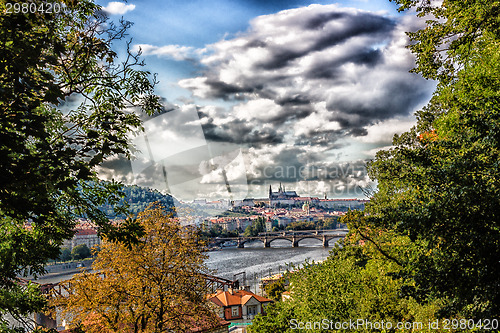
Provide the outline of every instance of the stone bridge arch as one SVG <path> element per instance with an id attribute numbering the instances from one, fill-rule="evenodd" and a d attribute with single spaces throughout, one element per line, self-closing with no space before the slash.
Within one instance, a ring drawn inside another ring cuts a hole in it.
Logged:
<path id="1" fill-rule="evenodd" d="M 296 236 L 296 241 L 295 239 L 296 246 L 293 247 L 298 247 L 300 242 L 304 239 L 315 239 L 322 243 L 323 239 L 323 236 L 321 235 L 305 235 L 301 236 Z"/>
<path id="2" fill-rule="evenodd" d="M 264 247 L 266 244 L 265 239 L 261 237 L 256 237 L 254 238 L 239 238 L 237 241 L 238 245 L 238 248 L 244 248 L 244 244 L 248 243 L 249 242 L 258 241 L 264 244 Z"/>
<path id="3" fill-rule="evenodd" d="M 293 240 L 288 237 L 284 236 L 284 237 L 277 236 L 279 237 L 273 237 L 267 241 L 268 246 L 265 247 L 270 247 L 271 243 L 276 240 L 284 240 L 289 241 L 292 245 L 293 247 Z"/>
<path id="4" fill-rule="evenodd" d="M 329 247 L 330 245 L 330 241 L 334 240 L 334 239 L 336 240 L 344 238 L 344 236 L 335 235 L 331 236 L 326 235 L 328 236 L 326 238 L 325 236 L 324 242 L 323 240 L 325 247 Z"/>

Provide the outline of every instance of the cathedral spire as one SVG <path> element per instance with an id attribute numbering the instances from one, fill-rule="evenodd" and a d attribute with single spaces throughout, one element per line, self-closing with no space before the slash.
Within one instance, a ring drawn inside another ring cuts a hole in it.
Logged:
<path id="1" fill-rule="evenodd" d="M 269 189 L 269 199 L 273 198 L 272 197 L 272 188 L 270 184 Z"/>

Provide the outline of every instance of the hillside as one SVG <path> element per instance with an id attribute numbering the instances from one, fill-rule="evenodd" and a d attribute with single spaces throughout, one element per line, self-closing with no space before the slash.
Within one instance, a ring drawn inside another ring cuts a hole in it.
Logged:
<path id="1" fill-rule="evenodd" d="M 119 205 L 127 204 L 130 212 L 135 215 L 144 210 L 153 202 L 159 202 L 166 208 L 170 208 L 174 207 L 174 200 L 172 196 L 163 194 L 156 190 L 135 185 L 130 186 L 125 186 L 122 190 L 126 196 L 120 201 Z M 116 214 L 114 211 L 114 205 L 106 204 L 99 207 L 99 209 L 105 213 L 109 218 L 123 218 L 126 216 L 122 214 Z"/>

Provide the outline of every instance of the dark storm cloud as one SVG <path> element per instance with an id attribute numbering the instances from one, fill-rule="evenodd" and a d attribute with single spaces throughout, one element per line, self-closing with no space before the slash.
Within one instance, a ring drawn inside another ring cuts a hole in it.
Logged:
<path id="1" fill-rule="evenodd" d="M 383 56 L 381 51 L 368 48 L 364 48 L 359 50 L 351 50 L 351 52 L 347 53 L 341 58 L 315 64 L 310 68 L 306 74 L 306 77 L 310 79 L 328 79 L 335 83 L 336 81 L 346 77 L 342 74 L 345 73 L 340 69 L 342 65 L 351 63 L 355 65 L 366 66 L 369 68 L 373 68 L 383 62 Z"/>
<path id="2" fill-rule="evenodd" d="M 279 69 L 289 65 L 291 61 L 305 56 L 313 52 L 321 51 L 343 43 L 354 37 L 369 37 L 383 39 L 392 31 L 395 25 L 394 21 L 383 17 L 368 13 L 357 13 L 353 15 L 349 15 L 341 12 L 332 12 L 328 13 L 321 13 L 308 19 L 303 24 L 305 34 L 309 30 L 325 30 L 308 47 L 299 50 L 295 50 L 282 45 L 269 45 L 271 52 L 269 59 L 259 62 L 255 66 L 256 70 L 262 69 L 269 70 Z M 331 29 L 325 29 L 325 25 L 333 21 L 341 26 L 341 28 Z M 258 44 L 258 47 L 263 47 Z"/>
<path id="3" fill-rule="evenodd" d="M 309 18 L 302 24 L 305 29 L 312 30 L 316 30 L 322 28 L 324 28 L 325 24 L 333 20 L 339 20 L 345 17 L 346 14 L 341 12 L 329 12 L 327 13 L 321 13 Z"/>
<path id="4" fill-rule="evenodd" d="M 205 82 L 211 89 L 215 93 L 212 97 L 216 98 L 220 98 L 226 100 L 235 99 L 239 99 L 237 94 L 244 93 L 250 93 L 254 92 L 263 88 L 263 86 L 258 86 L 240 87 L 236 85 L 228 84 L 224 82 L 213 79 L 210 79 Z"/>
<path id="5" fill-rule="evenodd" d="M 390 82 L 385 83 L 387 88 L 376 96 L 368 100 L 358 95 L 359 99 L 342 96 L 331 95 L 327 102 L 327 108 L 332 111 L 336 111 L 331 118 L 332 121 L 337 121 L 344 128 L 350 129 L 350 133 L 356 136 L 360 136 L 368 134 L 362 127 L 372 123 L 374 119 L 385 120 L 393 117 L 397 115 L 408 115 L 418 103 L 427 96 L 425 91 L 414 89 L 414 83 L 397 77 L 393 77 Z"/>
<path id="6" fill-rule="evenodd" d="M 263 144 L 275 144 L 283 142 L 283 138 L 277 132 L 277 131 L 271 128 L 254 128 L 248 124 L 242 121 L 235 121 L 230 123 L 230 125 L 215 125 L 210 121 L 202 125 L 206 140 L 217 142 L 225 142 L 235 144 L 248 144 L 254 146 L 259 146 Z"/>
<path id="7" fill-rule="evenodd" d="M 324 154 L 316 152 L 312 153 L 305 147 L 285 147 L 273 155 L 273 160 L 265 164 L 253 167 L 248 178 L 250 184 L 257 185 L 274 184 L 281 183 L 285 184 L 288 189 L 292 189 L 300 183 L 307 182 L 323 182 L 327 186 L 333 186 L 348 185 L 355 186 L 367 180 L 366 162 L 361 160 L 350 162 L 340 162 L 326 161 Z M 265 151 L 260 152 L 265 155 Z"/>
<path id="8" fill-rule="evenodd" d="M 249 180 L 252 184 L 258 184 L 260 185 L 268 183 L 281 182 L 295 182 L 301 179 L 300 171 L 305 169 L 306 161 L 301 159 L 301 155 L 305 154 L 306 150 L 301 147 L 289 147 L 283 149 L 275 154 L 274 153 L 272 162 L 265 165 L 258 166 L 253 170 L 257 177 L 253 177 L 251 174 L 248 176 Z"/>
<path id="9" fill-rule="evenodd" d="M 101 175 L 105 175 L 105 179 L 115 179 L 116 181 L 127 182 L 131 176 L 132 171 L 131 164 L 130 160 L 123 156 L 119 155 L 108 159 L 101 163 L 99 172 Z"/>
<path id="10" fill-rule="evenodd" d="M 203 126 L 209 140 L 255 144 L 283 142 L 283 134 L 287 134 L 298 145 L 309 144 L 327 147 L 345 135 L 362 136 L 367 134 L 366 127 L 381 121 L 410 113 L 429 96 L 432 85 L 415 75 L 407 73 L 415 63 L 405 46 L 408 41 L 404 31 L 415 26 L 414 22 L 398 21 L 378 14 L 357 10 L 340 8 L 333 5 L 325 6 L 314 5 L 255 18 L 249 30 L 233 39 L 220 41 L 208 48 L 212 51 L 201 60 L 206 69 L 201 77 L 181 80 L 180 85 L 191 90 L 196 96 L 239 102 L 237 106 L 210 115 L 211 120 Z M 274 133 L 268 129 L 264 130 L 270 123 L 275 129 Z M 257 106 L 253 101 L 262 101 Z M 256 107 L 264 108 L 255 112 Z"/>
<path id="11" fill-rule="evenodd" d="M 434 84 L 408 72 L 414 65 L 414 59 L 405 47 L 409 42 L 405 32 L 414 30 L 420 26 L 414 19 L 406 18 L 392 19 L 379 14 L 352 9 L 341 8 L 335 5 L 312 5 L 255 18 L 249 29 L 233 38 L 210 45 L 201 60 L 204 70 L 198 77 L 181 80 L 179 85 L 192 91 L 193 95 L 209 100 L 214 98 L 234 102 L 223 107 L 202 107 L 198 110 L 206 140 L 215 142 L 240 144 L 249 147 L 248 178 L 252 184 L 263 185 L 271 183 L 316 182 L 317 187 L 334 185 L 341 189 L 365 185 L 369 182 L 363 160 L 354 165 L 332 162 L 340 156 L 336 152 L 347 150 L 346 140 L 376 137 L 379 130 L 372 128 L 388 121 L 393 125 L 410 114 L 429 97 Z"/>
<path id="12" fill-rule="evenodd" d="M 302 135 L 298 136 L 295 140 L 295 144 L 299 146 L 316 146 L 327 147 L 331 149 L 334 148 L 340 148 L 336 141 L 338 137 L 344 133 L 341 131 L 335 131 L 331 130 L 327 131 L 325 130 L 323 131 L 316 131 L 307 135 Z"/>

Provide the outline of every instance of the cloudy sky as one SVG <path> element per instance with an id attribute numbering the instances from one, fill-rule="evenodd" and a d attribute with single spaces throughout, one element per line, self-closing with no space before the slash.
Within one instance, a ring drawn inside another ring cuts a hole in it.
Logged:
<path id="1" fill-rule="evenodd" d="M 126 2 L 100 2 L 112 20 L 122 17 L 135 23 L 130 32 L 135 50 L 141 50 L 149 70 L 159 74 L 158 94 L 162 96 L 166 112 L 145 122 L 146 133 L 134 138 L 137 159 L 128 164 L 118 159 L 109 161 L 101 171 L 102 176 L 170 191 L 178 199 L 265 197 L 271 184 L 275 188 L 280 183 L 304 196 L 363 197 L 362 188 L 375 185 L 366 175 L 365 162 L 373 158 L 376 151 L 390 146 L 393 135 L 409 129 L 414 123 L 413 113 L 427 103 L 436 84 L 408 72 L 414 66 L 414 59 L 405 47 L 409 43 L 404 31 L 414 31 L 423 25 L 411 14 L 398 13 L 395 5 L 387 0 L 358 0 L 336 2 L 229 0 L 201 1 L 130 1 Z"/>

